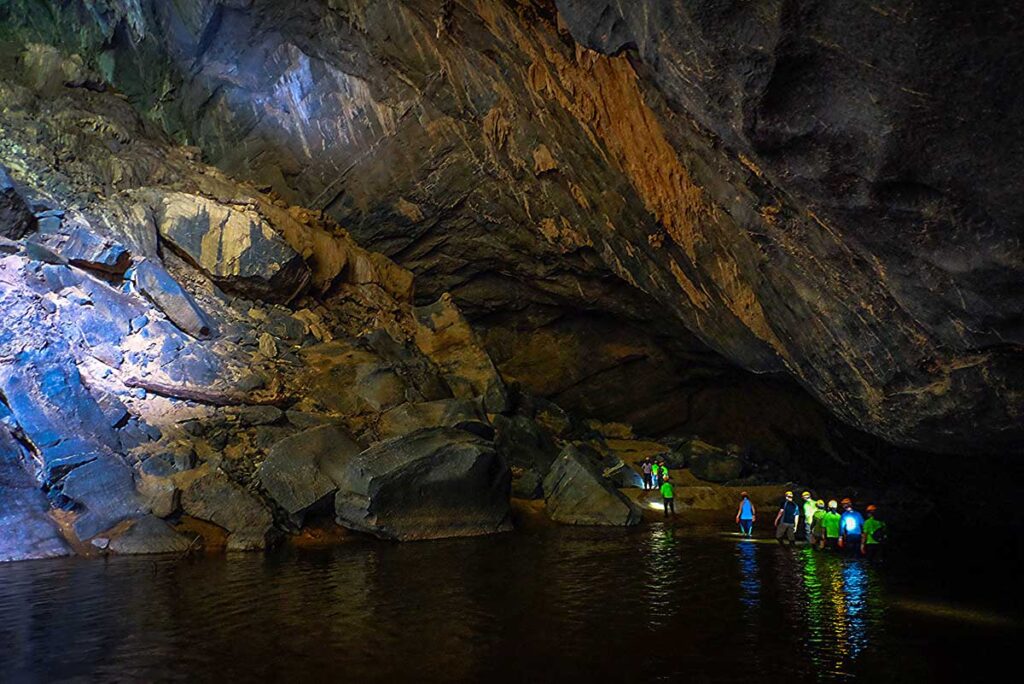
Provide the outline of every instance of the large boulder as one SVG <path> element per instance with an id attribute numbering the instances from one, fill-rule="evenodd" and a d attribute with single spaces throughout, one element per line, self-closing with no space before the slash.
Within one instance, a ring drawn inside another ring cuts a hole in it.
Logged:
<path id="1" fill-rule="evenodd" d="M 332 477 L 337 477 L 343 470 L 346 464 L 362 450 L 343 428 L 335 425 L 323 425 L 298 432 L 279 441 L 272 446 L 257 473 L 260 483 L 274 501 L 292 516 L 300 516 L 309 508 L 335 491 L 337 487 Z"/>
<path id="2" fill-rule="evenodd" d="M 478 401 L 462 399 L 442 399 L 433 401 L 401 404 L 383 414 L 378 425 L 378 432 L 382 440 L 411 433 L 423 428 L 442 427 L 453 427 L 470 431 L 485 437 L 493 435 L 493 431 Z"/>
<path id="3" fill-rule="evenodd" d="M 230 206 L 196 195 L 180 192 L 171 192 L 163 195 L 155 208 L 155 215 L 160 236 L 223 288 L 250 298 L 276 302 L 289 302 L 310 283 L 311 273 L 305 261 L 252 205 Z"/>
<path id="4" fill-rule="evenodd" d="M 348 462 L 340 474 L 335 504 L 338 524 L 386 539 L 405 540 L 430 539 L 488 534 L 510 529 L 510 472 L 490 443 L 468 432 L 451 428 L 435 428 L 421 431 L 375 445 Z"/>
<path id="5" fill-rule="evenodd" d="M 694 476 L 702 480 L 718 483 L 724 483 L 738 478 L 742 475 L 744 464 L 739 457 L 724 450 L 711 448 L 713 449 L 702 449 L 691 454 L 688 460 L 689 469 Z"/>
<path id="6" fill-rule="evenodd" d="M 547 513 L 551 519 L 559 523 L 575 525 L 629 526 L 638 524 L 643 516 L 640 508 L 621 493 L 603 475 L 603 470 L 596 457 L 576 446 L 570 444 L 561 453 L 552 465 L 544 481 L 544 488 Z"/>
<path id="7" fill-rule="evenodd" d="M 270 510 L 256 497 L 219 471 L 212 471 L 197 478 L 184 491 L 181 498 L 182 509 L 190 516 L 216 524 L 228 532 L 227 545 L 228 550 L 258 550 L 266 547 L 273 520 Z"/>
<path id="8" fill-rule="evenodd" d="M 4 167 L 0 166 L 0 237 L 11 239 L 19 239 L 34 231 L 37 226 L 36 218 L 28 205 L 19 193 L 17 189 Z"/>

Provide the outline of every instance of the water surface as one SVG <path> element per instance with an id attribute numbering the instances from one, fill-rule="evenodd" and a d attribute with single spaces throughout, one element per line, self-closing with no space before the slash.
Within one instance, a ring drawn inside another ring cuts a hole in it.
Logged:
<path id="1" fill-rule="evenodd" d="M 891 558 L 881 565 L 765 543 L 740 542 L 712 531 L 656 526 L 630 531 L 559 528 L 485 538 L 399 545 L 362 541 L 323 551 L 284 550 L 273 553 L 185 559 L 121 558 L 104 561 L 73 559 L 0 565 L 0 679 L 7 681 L 482 681 L 513 682 L 613 681 L 778 681 L 783 677 L 829 681 L 974 681 L 1012 655 L 1018 639 L 1016 571 L 990 562 L 962 568 L 942 559 Z"/>

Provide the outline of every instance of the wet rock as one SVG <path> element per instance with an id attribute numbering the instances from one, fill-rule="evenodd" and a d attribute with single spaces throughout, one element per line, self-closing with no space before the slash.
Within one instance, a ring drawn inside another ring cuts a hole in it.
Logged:
<path id="1" fill-rule="evenodd" d="M 300 515 L 313 505 L 335 491 L 337 487 L 333 478 L 340 477 L 347 463 L 363 450 L 343 429 L 334 425 L 324 425 L 299 432 L 275 443 L 257 473 L 260 483 L 274 501 L 291 515 Z"/>
<path id="2" fill-rule="evenodd" d="M 161 196 L 155 212 L 159 232 L 166 240 L 224 289 L 255 299 L 276 302 L 288 302 L 309 284 L 311 273 L 303 258 L 276 232 L 272 225 L 252 208 L 226 205 L 197 195 L 175 192 Z"/>
<path id="3" fill-rule="evenodd" d="M 621 493 L 602 474 L 602 469 L 595 458 L 576 446 L 570 444 L 560 454 L 551 467 L 544 481 L 544 490 L 547 514 L 554 521 L 565 524 L 580 525 L 632 526 L 640 522 L 642 515 L 640 508 Z"/>
<path id="4" fill-rule="evenodd" d="M 478 401 L 459 399 L 443 399 L 437 401 L 401 404 L 383 414 L 378 425 L 378 432 L 382 440 L 411 433 L 423 428 L 448 427 L 467 430 L 487 439 L 493 436 L 493 429 L 489 424 Z"/>
<path id="5" fill-rule="evenodd" d="M 162 266 L 149 259 L 139 261 L 132 270 L 132 278 L 141 293 L 153 302 L 179 329 L 195 338 L 208 338 L 212 333 L 212 323 L 193 298 Z"/>
<path id="6" fill-rule="evenodd" d="M 265 505 L 253 495 L 218 470 L 206 474 L 193 481 L 182 493 L 181 504 L 184 512 L 196 518 L 214 523 L 228 531 L 227 546 L 229 550 L 258 550 L 266 547 L 272 524 L 272 515 Z"/>
<path id="7" fill-rule="evenodd" d="M 375 445 L 349 461 L 337 478 L 338 490 L 335 501 L 335 508 L 339 524 L 386 539 L 409 540 L 478 535 L 504 531 L 510 528 L 509 511 L 510 472 L 489 443 L 469 433 L 449 428 L 424 430 Z"/>
<path id="8" fill-rule="evenodd" d="M 192 545 L 190 539 L 174 530 L 168 523 L 153 515 L 148 515 L 134 521 L 128 529 L 109 542 L 108 548 L 115 553 L 125 555 L 162 554 L 181 554 L 187 552 Z"/>
<path id="9" fill-rule="evenodd" d="M 71 551 L 61 535 L 55 522 L 49 515 L 50 505 L 35 479 L 26 468 L 25 454 L 4 426 L 0 425 L 0 562 L 71 555 Z M 0 415 L 4 411 L 0 404 Z"/>

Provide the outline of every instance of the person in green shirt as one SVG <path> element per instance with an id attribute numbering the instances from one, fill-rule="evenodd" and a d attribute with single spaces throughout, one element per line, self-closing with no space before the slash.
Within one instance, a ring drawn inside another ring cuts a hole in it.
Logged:
<path id="1" fill-rule="evenodd" d="M 886 532 L 886 524 L 877 518 L 877 506 L 872 504 L 865 508 L 868 516 L 863 525 L 863 533 L 861 539 L 861 554 L 869 558 L 876 558 L 879 556 Z"/>
<path id="2" fill-rule="evenodd" d="M 670 508 L 673 517 L 675 516 L 674 499 L 674 489 L 672 484 L 667 478 L 661 483 L 660 490 L 663 500 L 664 517 L 668 517 Z"/>
<path id="3" fill-rule="evenodd" d="M 815 502 L 815 508 L 811 518 L 810 543 L 812 547 L 818 546 L 824 537 L 824 532 L 822 524 L 825 513 L 825 502 L 820 499 Z"/>
<path id="4" fill-rule="evenodd" d="M 828 510 L 822 515 L 822 525 L 824 534 L 820 542 L 820 548 L 837 549 L 840 536 L 841 515 L 838 511 L 838 502 L 835 500 L 830 500 L 828 504 Z"/>
<path id="5" fill-rule="evenodd" d="M 816 504 L 809 491 L 804 491 L 802 494 L 801 514 L 803 525 L 804 538 L 808 543 L 812 543 L 811 531 L 814 514 L 816 510 Z"/>

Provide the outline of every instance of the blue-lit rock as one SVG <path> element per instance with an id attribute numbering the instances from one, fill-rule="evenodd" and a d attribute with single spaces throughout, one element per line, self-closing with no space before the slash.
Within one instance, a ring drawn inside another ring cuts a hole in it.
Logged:
<path id="1" fill-rule="evenodd" d="M 139 291 L 149 299 L 176 325 L 183 331 L 196 338 L 206 338 L 212 334 L 212 324 L 195 300 L 166 270 L 162 265 L 147 259 L 136 264 L 132 272 L 132 278 Z"/>
<path id="2" fill-rule="evenodd" d="M 50 506 L 38 483 L 26 467 L 28 457 L 6 429 L 0 425 L 0 562 L 71 555 L 71 551 L 61 535 L 55 521 L 49 516 Z M 0 414 L 4 410 L 0 405 Z"/>

